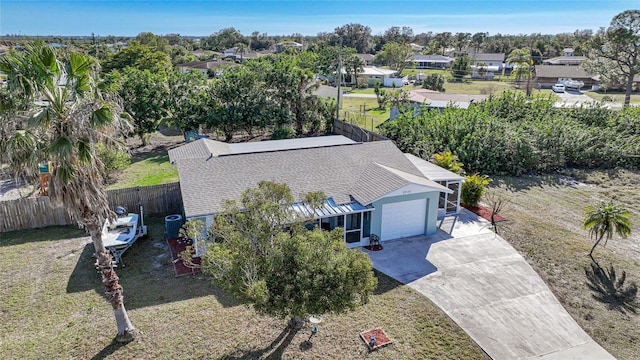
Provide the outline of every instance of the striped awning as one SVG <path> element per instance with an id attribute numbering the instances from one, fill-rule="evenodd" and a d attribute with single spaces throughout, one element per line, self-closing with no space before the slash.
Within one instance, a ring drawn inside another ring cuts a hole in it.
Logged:
<path id="1" fill-rule="evenodd" d="M 313 209 L 308 203 L 300 202 L 295 203 L 291 206 L 293 210 L 305 217 L 323 218 L 361 212 L 374 210 L 374 206 L 370 205 L 365 206 L 356 201 L 343 204 L 336 204 L 332 198 L 328 198 L 321 208 Z"/>

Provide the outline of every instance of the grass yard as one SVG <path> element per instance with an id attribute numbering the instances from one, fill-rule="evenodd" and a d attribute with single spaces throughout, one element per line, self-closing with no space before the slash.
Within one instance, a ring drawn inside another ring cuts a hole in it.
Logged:
<path id="1" fill-rule="evenodd" d="M 131 165 L 117 174 L 117 181 L 106 188 L 109 189 L 116 189 L 141 186 L 148 186 L 174 182 L 178 182 L 178 174 L 176 166 L 172 166 L 169 162 L 169 155 L 165 152 L 164 154 L 158 153 L 144 154 L 132 160 Z"/>
<path id="2" fill-rule="evenodd" d="M 470 80 L 462 82 L 445 82 L 444 86 L 446 92 L 451 93 L 476 94 L 487 94 L 500 93 L 506 90 L 516 90 L 516 88 L 513 84 L 509 82 L 485 80 Z"/>
<path id="3" fill-rule="evenodd" d="M 390 111 L 389 108 L 382 109 L 378 109 L 378 104 L 375 98 L 342 97 L 342 102 L 341 113 L 348 122 L 351 121 L 356 125 L 360 126 L 371 131 L 373 123 L 374 129 L 380 124 L 388 119 Z M 361 106 L 365 106 L 366 116 L 361 114 Z M 348 114 L 347 117 L 343 115 Z"/>
<path id="4" fill-rule="evenodd" d="M 618 359 L 640 359 L 640 319 L 638 302 L 633 289 L 640 281 L 640 173 L 624 171 L 605 172 L 575 172 L 570 175 L 583 183 L 569 186 L 560 176 L 511 178 L 496 177 L 491 189 L 509 201 L 502 213 L 508 220 L 498 226 L 499 233 L 519 251 L 540 275 L 571 315 L 590 336 Z M 610 198 L 621 202 L 632 211 L 632 236 L 627 239 L 614 239 L 605 247 L 598 247 L 594 253 L 596 259 L 603 268 L 614 270 L 620 283 L 616 283 L 615 276 L 598 277 L 593 275 L 590 259 L 587 255 L 592 243 L 582 225 L 584 207 L 598 199 L 606 200 Z M 626 298 L 613 296 L 614 292 L 631 289 L 633 295 Z M 600 290 L 595 292 L 589 286 Z"/>
<path id="5" fill-rule="evenodd" d="M 607 97 L 613 100 L 613 103 L 622 105 L 624 102 L 625 94 L 621 91 L 608 91 L 607 93 L 592 91 L 585 91 L 584 94 L 598 101 L 603 101 L 603 98 Z M 631 98 L 630 104 L 640 105 L 640 93 L 632 93 Z M 607 101 L 604 103 L 612 103 L 611 101 Z"/>
<path id="6" fill-rule="evenodd" d="M 379 273 L 379 287 L 367 305 L 347 314 L 326 316 L 310 346 L 305 343 L 310 333 L 309 326 L 297 333 L 285 331 L 286 321 L 258 315 L 250 308 L 238 303 L 226 293 L 212 286 L 207 278 L 202 275 L 175 278 L 168 249 L 162 237 L 163 227 L 161 217 L 147 220 L 150 235 L 139 240 L 122 258 L 127 267 L 117 269 L 124 289 L 126 307 L 133 323 L 143 333 L 140 339 L 124 346 L 111 343 L 116 331 L 113 314 L 103 295 L 99 277 L 93 266 L 93 247 L 83 231 L 70 227 L 55 227 L 0 234 L 0 339 L 0 359 L 177 359 L 427 359 L 489 359 L 479 347 L 437 307 L 423 296 Z M 395 343 L 370 353 L 357 334 L 375 327 L 382 327 Z"/>

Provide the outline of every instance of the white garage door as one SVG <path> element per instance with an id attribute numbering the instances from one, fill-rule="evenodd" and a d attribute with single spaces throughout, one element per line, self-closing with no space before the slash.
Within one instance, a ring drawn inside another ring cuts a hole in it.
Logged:
<path id="1" fill-rule="evenodd" d="M 381 240 L 388 240 L 397 238 L 424 234 L 425 229 L 426 209 L 426 199 L 420 199 L 416 200 L 406 201 L 401 202 L 384 204 L 382 208 Z"/>

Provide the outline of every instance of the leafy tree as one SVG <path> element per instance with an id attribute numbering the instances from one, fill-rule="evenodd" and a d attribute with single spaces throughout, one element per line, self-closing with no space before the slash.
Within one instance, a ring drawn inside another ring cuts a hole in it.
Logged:
<path id="1" fill-rule="evenodd" d="M 336 45 L 339 43 L 339 39 L 342 39 L 343 46 L 356 49 L 357 53 L 369 53 L 373 47 L 373 40 L 370 27 L 355 23 L 351 23 L 336 28 L 334 32 L 335 36 L 332 40 L 331 45 Z"/>
<path id="2" fill-rule="evenodd" d="M 422 87 L 426 89 L 434 90 L 435 91 L 444 92 L 445 90 L 444 86 L 445 82 L 445 77 L 439 74 L 431 74 L 426 77 L 423 81 Z"/>
<path id="3" fill-rule="evenodd" d="M 221 30 L 201 40 L 202 45 L 204 49 L 216 51 L 222 51 L 233 47 L 239 43 L 247 43 L 244 37 L 239 31 L 232 27 L 228 28 L 222 29 Z"/>
<path id="4" fill-rule="evenodd" d="M 473 175 L 468 175 L 463 183 L 460 195 L 462 204 L 467 207 L 476 207 L 486 191 L 486 186 L 492 181 L 485 176 L 481 176 L 477 174 L 471 174 Z"/>
<path id="5" fill-rule="evenodd" d="M 217 241 L 209 246 L 203 260 L 203 271 L 212 277 L 213 283 L 226 289 L 239 299 L 252 305 L 259 312 L 283 318 L 291 317 L 293 322 L 310 314 L 340 313 L 354 309 L 367 301 L 377 284 L 370 261 L 365 253 L 346 249 L 341 228 L 328 233 L 319 229 L 308 230 L 301 225 L 305 219 L 296 216 L 291 207 L 295 199 L 286 185 L 262 181 L 255 188 L 244 191 L 239 204 L 232 201 L 226 203 L 224 213 L 215 218 L 212 231 Z"/>
<path id="6" fill-rule="evenodd" d="M 589 255 L 593 260 L 593 252 L 602 239 L 605 239 L 605 245 L 613 237 L 614 233 L 625 238 L 631 233 L 630 211 L 620 205 L 613 203 L 612 200 L 607 202 L 601 202 L 596 205 L 588 205 L 585 210 L 583 225 L 586 230 L 589 230 L 590 235 L 595 242 L 590 251 Z"/>
<path id="7" fill-rule="evenodd" d="M 358 85 L 358 74 L 364 71 L 363 67 L 365 64 L 364 60 L 354 53 L 349 55 L 344 58 L 343 63 L 345 67 L 347 74 L 353 77 L 354 81 L 354 85 L 357 89 Z"/>
<path id="8" fill-rule="evenodd" d="M 250 135 L 255 128 L 264 128 L 270 119 L 270 112 L 275 112 L 267 92 L 265 84 L 249 67 L 239 66 L 227 69 L 221 78 L 214 80 L 207 89 L 208 122 L 211 126 L 220 130 L 225 134 L 225 141 L 231 141 L 235 132 L 244 128 Z"/>
<path id="9" fill-rule="evenodd" d="M 458 54 L 462 54 L 464 49 L 466 49 L 470 44 L 472 40 L 471 35 L 470 33 L 463 32 L 459 32 L 454 35 L 453 42 Z"/>
<path id="10" fill-rule="evenodd" d="M 459 56 L 454 59 L 451 66 L 451 70 L 452 76 L 455 81 L 460 81 L 466 76 L 470 73 L 469 57 L 466 55 L 462 56 Z"/>
<path id="11" fill-rule="evenodd" d="M 380 109 L 384 109 L 388 99 L 386 92 L 382 87 L 379 81 L 377 81 L 374 86 L 374 91 L 378 105 L 379 110 Z"/>
<path id="12" fill-rule="evenodd" d="M 401 73 L 410 62 L 409 61 L 413 55 L 413 51 L 409 45 L 392 42 L 387 42 L 376 56 L 376 61 L 387 66 L 391 69 Z"/>
<path id="13" fill-rule="evenodd" d="M 480 32 L 473 34 L 471 38 L 471 41 L 474 47 L 475 53 L 479 53 L 482 47 L 484 41 L 487 37 L 489 33 L 483 32 Z"/>
<path id="14" fill-rule="evenodd" d="M 383 33 L 382 38 L 385 44 L 389 42 L 393 42 L 401 44 L 407 44 L 411 42 L 414 38 L 413 31 L 411 27 L 406 26 L 400 27 L 396 26 L 392 26 Z M 381 45 L 384 46 L 384 44 Z"/>
<path id="15" fill-rule="evenodd" d="M 143 146 L 149 144 L 150 136 L 153 132 L 157 131 L 162 120 L 169 115 L 169 105 L 167 101 L 169 97 L 170 93 L 165 74 L 157 73 L 153 73 L 147 70 L 142 71 L 134 68 L 127 68 L 122 72 L 123 78 L 119 93 L 123 100 L 124 108 L 127 114 L 132 118 L 134 126 L 134 132 L 141 140 Z"/>
<path id="16" fill-rule="evenodd" d="M 633 87 L 633 82 L 634 76 L 640 72 L 640 10 L 627 10 L 615 16 L 606 30 L 602 29 L 594 36 L 591 39 L 587 45 L 589 49 L 587 67 L 600 73 L 604 74 L 607 78 L 611 79 L 611 68 L 608 66 L 615 66 L 615 72 L 613 73 L 625 78 L 625 96 L 624 105 L 628 107 Z"/>
<path id="17" fill-rule="evenodd" d="M 435 35 L 434 40 L 437 45 L 437 46 L 441 51 L 441 55 L 444 55 L 447 49 L 450 45 L 452 40 L 452 34 L 449 32 L 442 32 L 444 33 L 439 33 Z"/>
<path id="18" fill-rule="evenodd" d="M 463 163 L 459 161 L 458 157 L 448 150 L 443 152 L 434 154 L 433 156 L 434 160 L 434 164 L 448 170 L 460 175 L 464 173 Z"/>
<path id="19" fill-rule="evenodd" d="M 12 126 L 3 130 L 10 135 L 2 145 L 0 152 L 11 161 L 27 169 L 42 161 L 52 161 L 53 169 L 49 190 L 52 200 L 61 203 L 72 218 L 89 232 L 95 249 L 96 266 L 102 277 L 107 299 L 111 304 L 116 321 L 117 329 L 116 342 L 130 342 L 138 333 L 128 317 L 123 300 L 123 289 L 114 270 L 111 254 L 105 248 L 102 236 L 102 227 L 106 218 L 112 218 L 116 215 L 110 210 L 103 184 L 103 164 L 97 155 L 96 144 L 102 143 L 108 146 L 118 146 L 115 140 L 121 123 L 118 117 L 118 104 L 103 96 L 97 90 L 96 84 L 98 65 L 94 58 L 75 52 L 69 52 L 62 56 L 42 42 L 27 44 L 21 53 L 10 53 L 0 59 L 0 70 L 8 74 L 10 90 L 15 96 L 26 98 L 29 105 L 36 99 L 46 99 L 46 105 L 38 107 L 28 106 L 15 110 L 21 119 L 11 123 L 3 122 L 0 126 Z M 59 82 L 60 77 L 67 80 L 63 83 Z"/>
<path id="20" fill-rule="evenodd" d="M 127 48 L 121 50 L 104 63 L 103 69 L 106 73 L 115 70 L 120 70 L 131 67 L 141 70 L 148 70 L 153 73 L 169 74 L 173 68 L 170 57 L 167 53 L 160 51 L 156 51 L 150 46 L 140 44 L 134 40 Z"/>
<path id="21" fill-rule="evenodd" d="M 189 130 L 198 130 L 200 126 L 206 123 L 208 111 L 207 105 L 206 76 L 199 72 L 195 72 L 183 73 L 175 72 L 167 78 L 168 83 L 169 95 L 166 100 L 168 111 L 167 120 L 185 132 Z"/>

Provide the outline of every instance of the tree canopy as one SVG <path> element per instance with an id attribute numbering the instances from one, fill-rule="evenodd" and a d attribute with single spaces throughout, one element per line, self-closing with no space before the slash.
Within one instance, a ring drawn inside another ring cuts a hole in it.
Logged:
<path id="1" fill-rule="evenodd" d="M 585 67 L 600 74 L 607 82 L 624 84 L 625 92 L 624 106 L 628 106 L 633 88 L 634 78 L 640 71 L 640 10 L 627 10 L 615 16 L 606 30 L 602 29 L 588 41 L 589 54 Z"/>
<path id="2" fill-rule="evenodd" d="M 214 283 L 226 289 L 242 301 L 252 304 L 257 311 L 274 316 L 301 318 L 310 314 L 339 313 L 353 309 L 366 302 L 377 284 L 368 255 L 359 251 L 347 250 L 341 228 L 328 233 L 317 228 L 310 230 L 303 226 L 305 219 L 296 216 L 291 207 L 294 199 L 287 185 L 261 181 L 257 187 L 244 191 L 239 203 L 228 201 L 223 212 L 215 218 L 211 231 L 215 239 L 215 243 L 210 244 L 203 259 L 203 271 L 212 277 Z M 309 198 L 318 198 L 316 193 Z"/>

